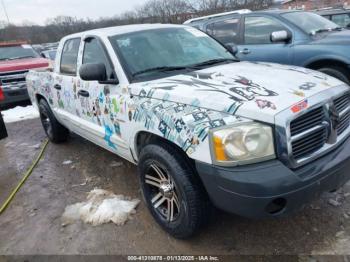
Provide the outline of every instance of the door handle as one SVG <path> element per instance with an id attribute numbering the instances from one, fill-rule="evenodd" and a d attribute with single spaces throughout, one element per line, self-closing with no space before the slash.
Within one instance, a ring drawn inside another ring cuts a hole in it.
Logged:
<path id="1" fill-rule="evenodd" d="M 85 90 L 79 90 L 78 93 L 79 96 L 88 97 L 89 97 L 89 92 Z"/>
<path id="2" fill-rule="evenodd" d="M 57 84 L 53 86 L 55 87 L 54 88 L 58 90 L 61 90 L 62 89 L 61 85 Z"/>
<path id="3" fill-rule="evenodd" d="M 246 49 L 241 50 L 240 53 L 246 55 L 251 53 L 251 52 L 248 48 L 244 48 Z"/>

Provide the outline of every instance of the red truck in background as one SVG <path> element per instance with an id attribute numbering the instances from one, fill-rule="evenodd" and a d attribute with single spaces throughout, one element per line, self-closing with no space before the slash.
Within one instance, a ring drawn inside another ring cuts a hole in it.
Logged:
<path id="1" fill-rule="evenodd" d="M 0 94 L 3 99 L 0 99 L 0 107 L 3 108 L 22 101 L 29 101 L 29 98 L 26 86 L 25 77 L 28 71 L 31 69 L 49 68 L 49 61 L 43 58 L 29 45 L 25 42 L 17 42 L 0 42 Z"/>

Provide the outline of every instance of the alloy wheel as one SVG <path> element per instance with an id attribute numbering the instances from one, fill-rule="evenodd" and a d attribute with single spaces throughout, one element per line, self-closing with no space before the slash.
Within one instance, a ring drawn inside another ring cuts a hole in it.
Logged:
<path id="1" fill-rule="evenodd" d="M 156 163 L 152 163 L 149 167 L 146 173 L 145 178 L 145 182 L 150 199 L 151 204 L 154 209 L 160 217 L 168 222 L 174 222 L 178 217 L 180 213 L 180 204 L 177 191 L 175 182 L 171 176 L 166 170 Z"/>
<path id="2" fill-rule="evenodd" d="M 41 110 L 40 114 L 40 118 L 45 131 L 50 138 L 52 137 L 52 126 L 50 118 L 48 116 L 47 112 L 45 110 Z"/>

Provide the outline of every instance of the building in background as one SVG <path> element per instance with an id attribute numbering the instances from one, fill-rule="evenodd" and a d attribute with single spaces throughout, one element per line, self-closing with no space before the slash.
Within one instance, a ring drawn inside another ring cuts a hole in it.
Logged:
<path id="1" fill-rule="evenodd" d="M 349 7 L 350 1 L 338 0 L 286 0 L 282 2 L 282 5 L 283 9 L 296 9 L 307 10 L 311 10 L 330 7 L 336 8 Z"/>

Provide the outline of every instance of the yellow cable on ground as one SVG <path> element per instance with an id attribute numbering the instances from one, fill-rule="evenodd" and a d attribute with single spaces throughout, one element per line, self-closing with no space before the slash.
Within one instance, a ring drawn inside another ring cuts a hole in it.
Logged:
<path id="1" fill-rule="evenodd" d="M 30 167 L 26 172 L 20 182 L 7 199 L 1 207 L 0 211 L 0 215 L 5 211 L 8 206 L 15 196 L 16 194 L 27 179 L 32 173 L 34 169 L 42 157 L 47 145 L 49 141 L 47 140 L 46 139 L 39 154 Z"/>

